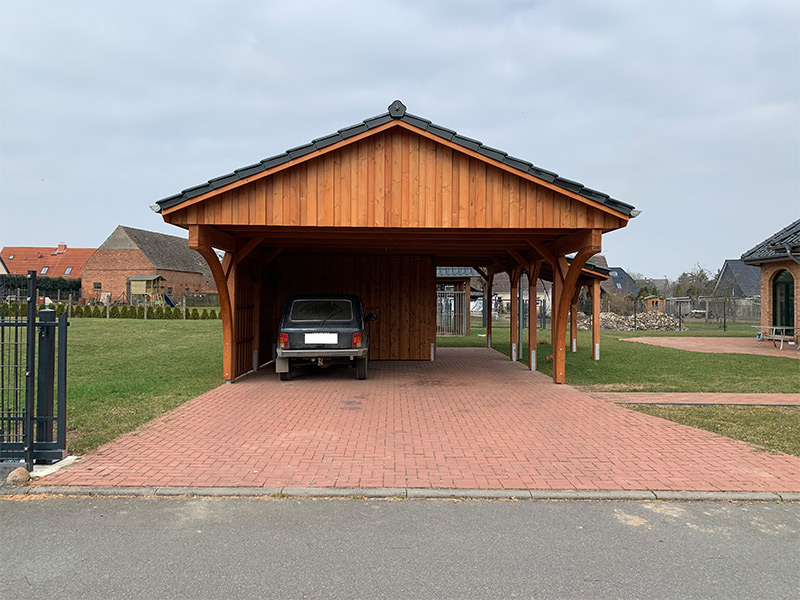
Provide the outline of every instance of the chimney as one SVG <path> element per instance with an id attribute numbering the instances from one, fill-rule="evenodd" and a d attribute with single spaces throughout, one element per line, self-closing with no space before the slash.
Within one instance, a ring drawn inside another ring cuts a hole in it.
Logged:
<path id="1" fill-rule="evenodd" d="M 59 243 L 57 249 L 57 253 L 63 253 L 66 251 L 67 247 L 66 243 Z"/>

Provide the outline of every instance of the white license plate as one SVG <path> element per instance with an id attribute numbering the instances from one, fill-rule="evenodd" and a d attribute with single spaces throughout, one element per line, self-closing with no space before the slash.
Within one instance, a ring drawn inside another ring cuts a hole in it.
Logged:
<path id="1" fill-rule="evenodd" d="M 305 344 L 331 344 L 335 345 L 338 344 L 338 333 L 305 333 Z"/>

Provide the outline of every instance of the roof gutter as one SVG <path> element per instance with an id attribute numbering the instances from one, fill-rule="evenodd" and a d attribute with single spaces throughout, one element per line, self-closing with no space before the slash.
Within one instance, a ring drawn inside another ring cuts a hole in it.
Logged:
<path id="1" fill-rule="evenodd" d="M 786 252 L 788 258 L 789 258 L 800 265 L 800 257 L 797 256 L 792 253 L 791 246 L 787 244 L 783 247 Z"/>

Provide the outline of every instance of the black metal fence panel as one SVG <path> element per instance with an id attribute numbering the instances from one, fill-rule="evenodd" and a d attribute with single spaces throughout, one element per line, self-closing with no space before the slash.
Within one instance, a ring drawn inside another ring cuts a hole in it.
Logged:
<path id="1" fill-rule="evenodd" d="M 55 310 L 40 310 L 37 319 L 35 270 L 28 273 L 28 293 L 25 315 L 4 315 L 0 321 L 0 461 L 24 461 L 29 471 L 35 462 L 50 462 L 64 458 L 66 447 L 66 397 L 67 315 L 63 314 L 56 321 Z"/>

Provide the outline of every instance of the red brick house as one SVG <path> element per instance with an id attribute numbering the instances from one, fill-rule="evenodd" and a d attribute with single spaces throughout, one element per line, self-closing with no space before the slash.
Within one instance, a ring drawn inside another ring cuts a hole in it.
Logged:
<path id="1" fill-rule="evenodd" d="M 158 282 L 160 292 L 178 298 L 185 292 L 215 293 L 216 289 L 211 271 L 206 262 L 198 253 L 188 247 L 188 239 L 119 225 L 86 262 L 83 268 L 82 283 L 82 294 L 84 298 L 99 300 L 108 298 L 112 301 L 131 301 L 131 283 L 147 279 Z"/>
<path id="2" fill-rule="evenodd" d="M 761 326 L 766 327 L 792 327 L 796 340 L 800 332 L 800 218 L 742 255 L 741 259 L 746 264 L 761 267 Z"/>
<path id="3" fill-rule="evenodd" d="M 0 252 L 0 258 L 9 274 L 26 275 L 29 270 L 35 270 L 38 275 L 50 277 L 62 277 L 66 279 L 81 279 L 83 266 L 95 251 L 95 248 L 68 248 L 66 244 L 58 244 L 58 247 L 5 247 Z"/>

